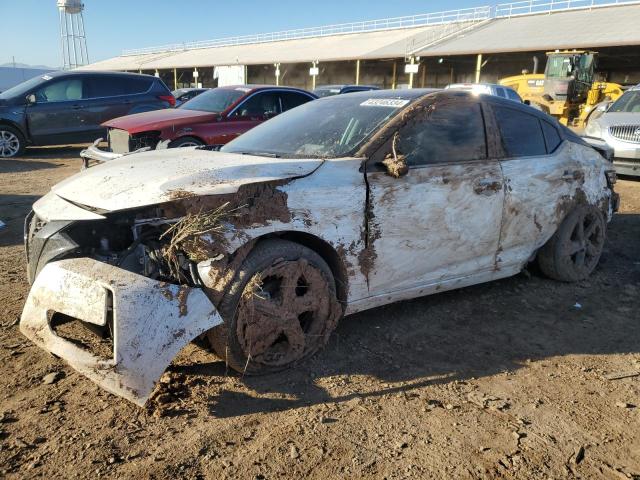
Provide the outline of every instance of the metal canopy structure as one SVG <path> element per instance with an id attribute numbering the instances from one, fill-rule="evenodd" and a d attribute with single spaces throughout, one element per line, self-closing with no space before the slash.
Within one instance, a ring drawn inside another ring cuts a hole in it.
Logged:
<path id="1" fill-rule="evenodd" d="M 296 63 L 398 58 L 546 50 L 560 48 L 571 48 L 640 45 L 640 0 L 527 0 L 516 2 L 461 10 L 288 31 L 126 51 L 121 56 L 92 64 L 88 68 L 102 70 L 150 70 L 237 65 L 257 65 L 279 63 Z"/>

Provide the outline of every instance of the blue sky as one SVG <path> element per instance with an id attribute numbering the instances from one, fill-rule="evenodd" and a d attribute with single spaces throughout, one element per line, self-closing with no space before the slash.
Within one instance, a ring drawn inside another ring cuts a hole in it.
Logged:
<path id="1" fill-rule="evenodd" d="M 85 0 L 85 22 L 90 60 L 95 61 L 117 55 L 124 49 L 215 38 L 355 21 L 432 12 L 491 4 L 481 0 L 327 0 L 311 2 L 300 0 L 245 0 L 240 2 L 229 0 L 195 0 L 185 1 L 147 0 Z M 14 55 L 16 62 L 54 66 L 61 64 L 58 18 L 55 0 L 0 0 L 0 64 L 11 62 Z"/>

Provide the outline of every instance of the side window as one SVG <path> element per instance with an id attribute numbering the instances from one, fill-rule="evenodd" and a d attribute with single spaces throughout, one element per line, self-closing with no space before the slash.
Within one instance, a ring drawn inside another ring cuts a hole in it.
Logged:
<path id="1" fill-rule="evenodd" d="M 552 153 L 555 151 L 562 141 L 558 132 L 556 128 L 548 122 L 543 120 L 541 123 L 545 141 L 546 143 L 548 153 Z"/>
<path id="2" fill-rule="evenodd" d="M 405 155 L 407 164 L 411 166 L 479 160 L 487 158 L 487 153 L 484 124 L 480 103 L 460 102 L 453 102 L 440 105 L 436 103 L 430 106 L 423 118 L 406 126 L 399 131 L 398 146 L 399 153 Z"/>
<path id="3" fill-rule="evenodd" d="M 150 87 L 152 80 L 133 78 L 128 78 L 112 76 L 98 76 L 89 77 L 87 80 L 88 93 L 87 98 L 99 98 L 128 95 L 146 92 Z"/>
<path id="4" fill-rule="evenodd" d="M 126 94 L 139 94 L 147 92 L 151 87 L 154 80 L 150 78 L 124 78 L 123 81 L 125 85 L 124 89 Z"/>
<path id="5" fill-rule="evenodd" d="M 498 87 L 496 87 L 496 92 L 497 96 L 504 98 L 507 98 L 507 96 L 504 88 Z"/>
<path id="6" fill-rule="evenodd" d="M 510 89 L 505 89 L 507 96 L 510 100 L 516 101 L 521 103 L 522 101 L 522 99 L 520 97 L 514 90 Z"/>
<path id="7" fill-rule="evenodd" d="M 280 92 L 280 98 L 282 102 L 282 110 L 283 112 L 291 109 L 308 102 L 313 99 L 307 95 L 295 92 Z"/>
<path id="8" fill-rule="evenodd" d="M 72 78 L 50 83 L 39 89 L 35 93 L 37 103 L 44 103 L 70 101 L 83 99 L 84 90 L 82 78 Z"/>
<path id="9" fill-rule="evenodd" d="M 493 106 L 496 118 L 501 134 L 503 147 L 506 153 L 507 157 L 522 157 L 546 155 L 546 149 L 541 127 L 538 118 L 532 115 L 509 108 Z"/>
<path id="10" fill-rule="evenodd" d="M 276 115 L 280 113 L 278 93 L 264 92 L 262 93 L 257 93 L 241 104 L 235 112 L 234 116 L 239 117 L 268 117 Z"/>

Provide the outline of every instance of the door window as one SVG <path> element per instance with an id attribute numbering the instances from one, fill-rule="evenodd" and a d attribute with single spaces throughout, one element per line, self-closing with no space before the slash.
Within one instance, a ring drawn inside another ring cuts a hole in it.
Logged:
<path id="1" fill-rule="evenodd" d="M 514 90 L 510 89 L 505 89 L 506 93 L 507 93 L 507 97 L 511 100 L 522 103 L 522 99 L 520 97 Z"/>
<path id="2" fill-rule="evenodd" d="M 556 128 L 547 121 L 541 121 L 544 136 L 548 153 L 553 153 L 557 148 L 560 144 L 562 140 Z"/>
<path id="3" fill-rule="evenodd" d="M 504 98 L 507 98 L 507 96 L 504 88 L 498 87 L 496 87 L 496 92 L 497 96 Z"/>
<path id="4" fill-rule="evenodd" d="M 88 92 L 87 98 L 101 98 L 134 94 L 146 92 L 149 88 L 152 80 L 111 76 L 92 76 L 86 80 Z"/>
<path id="5" fill-rule="evenodd" d="M 537 117 L 514 109 L 503 107 L 493 106 L 496 118 L 501 134 L 503 147 L 507 157 L 522 157 L 546 155 L 546 147 L 540 123 Z"/>
<path id="6" fill-rule="evenodd" d="M 293 92 L 281 92 L 280 97 L 282 104 L 282 110 L 283 112 L 291 109 L 308 102 L 313 99 L 307 95 L 301 93 Z"/>
<path id="7" fill-rule="evenodd" d="M 237 117 L 254 117 L 267 118 L 276 115 L 280 113 L 278 93 L 265 92 L 263 93 L 258 93 L 252 96 L 239 106 L 234 115 Z"/>
<path id="8" fill-rule="evenodd" d="M 80 78 L 72 78 L 50 83 L 40 89 L 36 90 L 35 94 L 37 103 L 44 103 L 59 102 L 79 100 L 83 99 L 83 80 Z"/>
<path id="9" fill-rule="evenodd" d="M 398 145 L 399 154 L 405 155 L 406 163 L 411 166 L 479 160 L 487 158 L 487 151 L 483 118 L 480 104 L 476 102 L 454 102 L 440 105 L 432 104 L 424 118 L 399 130 Z"/>

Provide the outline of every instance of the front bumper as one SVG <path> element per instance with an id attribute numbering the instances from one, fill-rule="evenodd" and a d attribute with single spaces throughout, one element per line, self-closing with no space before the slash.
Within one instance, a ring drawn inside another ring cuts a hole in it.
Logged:
<path id="1" fill-rule="evenodd" d="M 199 335 L 222 323 L 222 319 L 205 294 L 200 289 L 159 282 L 89 258 L 77 258 L 52 262 L 44 267 L 35 280 L 29 293 L 20 321 L 20 331 L 40 347 L 67 361 L 71 366 L 107 390 L 141 406 L 146 402 L 159 378 L 178 352 Z M 50 322 L 52 312 L 64 314 L 86 323 L 104 327 L 111 322 L 113 338 L 113 354 L 111 358 L 100 357 L 57 335 Z"/>
<path id="2" fill-rule="evenodd" d="M 133 151 L 124 153 L 116 153 L 103 150 L 98 147 L 98 144 L 102 142 L 102 138 L 99 138 L 90 146 L 79 153 L 83 161 L 82 169 L 91 167 L 91 161 L 98 163 L 102 163 L 114 160 L 132 154 L 151 150 L 152 148 L 148 146 L 147 147 L 143 147 Z M 155 149 L 161 149 L 167 147 L 168 142 L 160 142 Z"/>
<path id="3" fill-rule="evenodd" d="M 617 173 L 621 175 L 640 176 L 640 159 L 633 159 L 617 157 L 613 157 L 613 164 Z"/>

